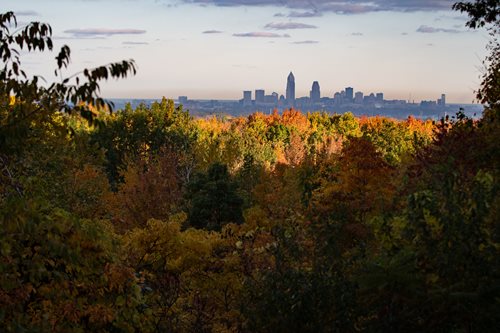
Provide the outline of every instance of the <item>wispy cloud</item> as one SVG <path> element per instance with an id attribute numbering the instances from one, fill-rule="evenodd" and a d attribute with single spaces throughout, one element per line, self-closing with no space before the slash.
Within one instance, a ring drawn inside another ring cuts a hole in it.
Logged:
<path id="1" fill-rule="evenodd" d="M 248 32 L 246 33 L 234 33 L 233 36 L 238 37 L 251 37 L 270 38 L 288 38 L 291 36 L 287 34 L 280 34 L 268 32 Z"/>
<path id="2" fill-rule="evenodd" d="M 359 32 L 354 32 L 350 34 L 353 36 L 363 36 L 363 33 Z"/>
<path id="3" fill-rule="evenodd" d="M 333 12 L 339 14 L 351 15 L 354 14 L 361 14 L 370 12 L 374 12 L 384 10 L 373 3 L 353 3 L 339 2 L 340 3 L 333 2 L 325 3 L 322 9 L 325 12 Z"/>
<path id="4" fill-rule="evenodd" d="M 416 31 L 416 32 L 423 33 L 439 33 L 443 32 L 444 33 L 458 33 L 465 32 L 455 29 L 438 28 L 425 25 L 421 25 Z"/>
<path id="5" fill-rule="evenodd" d="M 291 11 L 287 16 L 291 18 L 301 18 L 318 17 L 323 15 L 320 12 L 316 11 L 307 11 L 303 12 L 295 11 Z"/>
<path id="6" fill-rule="evenodd" d="M 285 1 L 269 0 L 179 0 L 185 3 L 198 4 L 206 6 L 210 5 L 219 6 L 277 6 L 287 8 L 293 10 L 297 10 L 298 16 L 292 16 L 292 11 L 288 17 L 305 17 L 300 15 L 305 13 L 312 14 L 306 17 L 317 16 L 327 12 L 333 12 L 339 14 L 358 14 L 381 11 L 413 12 L 420 11 L 435 11 L 444 10 L 449 11 L 456 0 L 361 0 L 357 1 L 347 0 L 316 0 L 312 1 L 300 0 L 289 0 Z M 280 13 L 278 17 L 282 17 Z"/>
<path id="7" fill-rule="evenodd" d="M 300 41 L 292 42 L 292 44 L 318 44 L 319 42 L 320 41 L 312 40 L 303 40 L 305 41 Z"/>
<path id="8" fill-rule="evenodd" d="M 223 31 L 215 30 L 208 30 L 201 32 L 204 34 L 218 34 L 223 33 Z"/>
<path id="9" fill-rule="evenodd" d="M 142 34 L 146 33 L 146 30 L 132 29 L 119 29 L 97 28 L 85 28 L 83 29 L 69 29 L 64 31 L 64 33 L 72 34 L 74 38 L 75 37 L 97 37 L 117 35 L 133 35 Z"/>
<path id="10" fill-rule="evenodd" d="M 269 23 L 265 25 L 265 29 L 280 30 L 301 29 L 315 29 L 318 27 L 314 25 L 313 25 L 295 22 L 278 22 L 276 23 Z"/>
<path id="11" fill-rule="evenodd" d="M 53 39 L 58 40 L 67 40 L 86 39 L 106 39 L 106 37 L 101 35 L 90 35 L 84 36 L 86 35 L 77 36 L 73 35 L 75 36 L 54 36 Z"/>

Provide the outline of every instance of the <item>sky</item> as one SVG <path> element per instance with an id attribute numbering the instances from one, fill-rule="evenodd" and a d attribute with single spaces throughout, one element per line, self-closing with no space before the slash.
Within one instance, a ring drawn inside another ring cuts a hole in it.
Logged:
<path id="1" fill-rule="evenodd" d="M 28 73 L 41 75 L 49 82 L 54 79 L 55 57 L 59 48 L 67 44 L 71 49 L 71 64 L 64 74 L 69 76 L 83 69 L 126 59 L 134 59 L 139 70 L 135 76 L 102 84 L 101 94 L 107 98 L 175 98 L 183 94 L 192 99 L 241 99 L 243 90 L 265 89 L 266 93 L 285 94 L 287 76 L 291 70 L 295 77 L 297 97 L 308 95 L 313 81 L 319 81 L 322 96 L 332 97 L 334 93 L 350 86 L 365 93 L 384 92 L 386 99 L 436 100 L 444 92 L 447 96 L 447 102 L 470 103 L 474 101 L 474 91 L 478 88 L 489 35 L 483 30 L 473 31 L 465 27 L 466 15 L 450 10 L 454 0 L 277 0 L 4 0 L 0 0 L 2 11 L 14 10 L 20 25 L 33 21 L 49 23 L 53 28 L 54 48 L 53 53 L 37 54 L 22 53 L 22 64 Z"/>

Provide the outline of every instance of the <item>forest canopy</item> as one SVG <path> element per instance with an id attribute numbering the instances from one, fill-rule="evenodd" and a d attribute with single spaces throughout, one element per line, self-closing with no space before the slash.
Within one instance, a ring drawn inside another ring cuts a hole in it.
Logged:
<path id="1" fill-rule="evenodd" d="M 462 113 L 438 121 L 415 119 L 397 120 L 386 117 L 356 117 L 352 114 L 302 113 L 297 109 L 232 118 L 193 118 L 188 111 L 165 98 L 152 104 L 115 110 L 99 96 L 99 86 L 103 80 L 135 74 L 135 64 L 131 59 L 63 76 L 70 61 L 70 49 L 65 45 L 55 57 L 55 73 L 61 82 L 43 86 L 39 78 L 23 71 L 20 53 L 53 51 L 51 26 L 36 21 L 18 29 L 14 12 L 0 16 L 0 205 L 0 326 L 4 332 L 483 332 L 494 332 L 500 325 L 500 227 L 499 166 L 498 41 L 493 34 L 486 72 L 477 96 L 487 109 L 480 120 L 469 119 Z M 498 28 L 498 2 L 457 3 L 454 8 L 471 14 L 467 26 Z"/>

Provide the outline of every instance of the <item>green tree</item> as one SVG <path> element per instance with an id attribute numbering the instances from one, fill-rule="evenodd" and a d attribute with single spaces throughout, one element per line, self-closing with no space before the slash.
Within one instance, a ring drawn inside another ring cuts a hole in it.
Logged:
<path id="1" fill-rule="evenodd" d="M 242 208 L 243 200 L 238 196 L 236 185 L 228 171 L 226 166 L 216 163 L 209 168 L 206 174 L 200 173 L 188 184 L 187 197 L 190 200 L 188 218 L 188 225 L 195 228 L 203 228 L 209 230 L 213 230 L 220 231 L 223 226 L 228 223 L 243 223 Z"/>
<path id="2" fill-rule="evenodd" d="M 0 223 L 2 230 L 0 237 L 0 315 L 0 325 L 3 332 L 80 332 L 84 331 L 121 332 L 134 332 L 138 330 L 147 330 L 146 323 L 141 321 L 142 292 L 132 269 L 123 265 L 118 255 L 119 242 L 112 232 L 110 226 L 101 222 L 81 219 L 60 209 L 52 208 L 42 200 L 32 200 L 28 201 L 12 197 L 0 210 Z"/>
<path id="3" fill-rule="evenodd" d="M 106 168 L 111 185 L 115 189 L 123 180 L 122 172 L 127 169 L 128 163 L 135 163 L 140 159 L 150 159 L 165 149 L 178 152 L 180 160 L 180 168 L 184 169 L 183 178 L 189 179 L 191 170 L 189 170 L 192 146 L 197 134 L 191 118 L 188 112 L 183 110 L 181 106 L 175 107 L 172 100 L 162 98 L 161 102 L 155 102 L 149 107 L 145 105 L 140 105 L 134 110 L 127 108 L 109 116 L 105 116 L 96 120 L 96 128 L 91 134 L 91 143 L 105 150 Z"/>

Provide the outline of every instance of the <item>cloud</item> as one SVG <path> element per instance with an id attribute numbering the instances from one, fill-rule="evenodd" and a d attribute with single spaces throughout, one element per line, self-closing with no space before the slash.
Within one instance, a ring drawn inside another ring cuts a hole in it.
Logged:
<path id="1" fill-rule="evenodd" d="M 119 29 L 97 28 L 85 28 L 83 29 L 69 29 L 64 31 L 64 33 L 72 34 L 74 38 L 75 37 L 89 38 L 94 37 L 110 36 L 115 35 L 131 35 L 142 34 L 146 33 L 146 30 L 132 29 Z"/>
<path id="2" fill-rule="evenodd" d="M 287 34 L 280 35 L 282 34 L 273 33 L 269 32 L 248 32 L 246 33 L 234 33 L 233 36 L 238 37 L 252 37 L 271 38 L 288 38 L 291 36 Z"/>
<path id="3" fill-rule="evenodd" d="M 292 44 L 318 44 L 319 42 L 320 41 L 312 40 L 303 40 L 305 41 L 300 41 L 292 42 Z"/>
<path id="4" fill-rule="evenodd" d="M 143 42 L 129 41 L 125 41 L 123 42 L 122 43 L 122 44 L 127 45 L 149 45 L 149 43 L 147 42 Z"/>
<path id="5" fill-rule="evenodd" d="M 315 17 L 319 17 L 323 15 L 320 12 L 316 11 L 307 11 L 303 12 L 295 11 L 291 11 L 287 16 L 291 18 L 304 18 Z"/>
<path id="6" fill-rule="evenodd" d="M 442 32 L 447 33 L 460 33 L 464 31 L 462 31 L 455 29 L 453 29 L 437 28 L 425 25 L 421 25 L 416 31 L 416 32 L 425 33 L 438 33 Z"/>
<path id="7" fill-rule="evenodd" d="M 322 8 L 323 11 L 328 12 L 333 12 L 339 14 L 361 14 L 370 12 L 374 12 L 383 10 L 372 3 L 357 3 L 359 4 L 340 2 L 341 3 L 332 2 L 330 3 L 326 3 Z"/>
<path id="8" fill-rule="evenodd" d="M 52 38 L 55 40 L 68 40 L 85 39 L 106 39 L 106 37 L 97 35 L 89 35 L 87 36 L 56 36 Z"/>
<path id="9" fill-rule="evenodd" d="M 281 13 L 277 13 L 272 16 L 276 17 L 280 17 L 299 18 L 305 18 L 318 17 L 322 16 L 322 13 L 315 11 L 291 11 L 287 14 Z"/>
<path id="10" fill-rule="evenodd" d="M 266 30 L 267 29 L 278 30 L 301 29 L 314 29 L 318 27 L 316 26 L 302 23 L 294 22 L 279 22 L 277 23 L 269 23 L 265 25 Z"/>
<path id="11" fill-rule="evenodd" d="M 403 32 L 400 34 L 405 36 L 409 34 L 406 32 Z"/>
<path id="12" fill-rule="evenodd" d="M 208 30 L 201 32 L 204 34 L 218 34 L 223 33 L 223 31 L 215 30 Z"/>
<path id="13" fill-rule="evenodd" d="M 211 5 L 216 6 L 276 6 L 298 11 L 291 11 L 288 17 L 303 17 L 319 16 L 323 13 L 327 12 L 331 12 L 339 14 L 359 14 L 371 12 L 386 11 L 408 12 L 425 11 L 450 11 L 455 0 L 361 0 L 357 1 L 347 0 L 289 0 L 285 1 L 277 0 L 179 0 L 182 2 L 190 4 L 197 4 L 207 6 Z M 306 13 L 311 16 L 299 16 Z M 298 16 L 293 16 L 292 13 L 300 15 Z"/>
<path id="14" fill-rule="evenodd" d="M 354 32 L 350 34 L 353 36 L 363 36 L 363 33 L 359 32 Z"/>
<path id="15" fill-rule="evenodd" d="M 16 16 L 39 16 L 41 15 L 37 12 L 33 10 L 26 10 L 22 11 L 18 11 L 14 12 Z"/>

